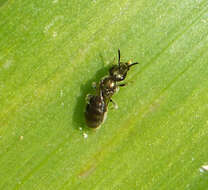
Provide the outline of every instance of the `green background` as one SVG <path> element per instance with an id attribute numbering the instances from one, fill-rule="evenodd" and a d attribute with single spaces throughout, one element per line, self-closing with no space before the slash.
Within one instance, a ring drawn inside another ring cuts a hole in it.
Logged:
<path id="1" fill-rule="evenodd" d="M 0 0 L 0 189 L 85 189 L 106 189 L 138 189 L 147 190 L 188 189 L 193 190 L 208 189 L 208 174 L 200 166 L 208 164 L 208 78 L 208 0 L 168 0 L 164 1 L 156 0 L 93 0 L 43 0 L 32 1 L 26 0 Z M 84 120 L 85 98 L 86 94 L 92 93 L 91 83 L 99 80 L 108 73 L 108 69 L 112 64 L 113 58 L 117 59 L 117 51 L 120 47 L 123 62 L 130 60 L 141 62 L 132 68 L 127 77 L 128 86 L 121 89 L 114 97 L 120 109 L 115 110 L 109 104 L 108 118 L 99 130 L 93 131 L 86 128 Z"/>

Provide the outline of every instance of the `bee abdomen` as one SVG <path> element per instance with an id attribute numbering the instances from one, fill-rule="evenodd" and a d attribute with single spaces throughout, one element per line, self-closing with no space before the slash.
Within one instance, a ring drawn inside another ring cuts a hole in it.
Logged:
<path id="1" fill-rule="evenodd" d="M 105 111 L 106 113 L 106 106 L 102 98 L 98 96 L 93 96 L 90 100 L 88 104 L 87 105 L 85 115 L 86 122 L 88 126 L 89 127 L 93 128 L 97 128 L 103 122 Z"/>

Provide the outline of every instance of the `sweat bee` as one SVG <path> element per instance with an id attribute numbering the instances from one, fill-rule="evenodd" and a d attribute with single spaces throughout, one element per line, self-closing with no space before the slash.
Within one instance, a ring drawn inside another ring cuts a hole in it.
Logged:
<path id="1" fill-rule="evenodd" d="M 117 83 L 126 79 L 127 73 L 129 70 L 131 66 L 138 64 L 138 62 L 133 63 L 127 62 L 121 62 L 120 59 L 120 50 L 118 50 L 118 64 L 113 66 L 109 70 L 109 75 L 108 75 L 102 79 L 101 80 L 96 90 L 98 90 L 97 91 L 96 95 L 88 95 L 87 100 L 87 104 L 85 114 L 85 118 L 87 126 L 91 128 L 96 128 L 100 126 L 104 121 L 107 115 L 107 109 L 109 102 L 111 102 L 115 104 L 112 99 L 112 96 L 118 91 L 119 87 L 125 86 L 126 84 L 121 84 Z"/>

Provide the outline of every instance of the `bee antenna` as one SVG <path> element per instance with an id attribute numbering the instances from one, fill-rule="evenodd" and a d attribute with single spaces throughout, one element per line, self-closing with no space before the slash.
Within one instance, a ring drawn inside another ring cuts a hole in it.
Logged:
<path id="1" fill-rule="evenodd" d="M 118 49 L 118 64 L 120 69 L 120 56 L 121 58 L 120 53 L 120 49 Z"/>
<path id="2" fill-rule="evenodd" d="M 134 63 L 133 63 L 127 66 L 130 67 L 132 66 L 140 63 L 136 62 Z"/>

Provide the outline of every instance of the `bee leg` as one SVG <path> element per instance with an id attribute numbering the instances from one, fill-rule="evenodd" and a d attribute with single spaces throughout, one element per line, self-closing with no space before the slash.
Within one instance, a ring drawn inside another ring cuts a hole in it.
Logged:
<path id="1" fill-rule="evenodd" d="M 117 84 L 116 87 L 116 92 L 120 91 L 119 90 L 119 87 L 122 87 L 127 85 L 127 83 L 122 83 L 124 84 Z"/>
<path id="2" fill-rule="evenodd" d="M 127 85 L 127 83 L 122 83 L 124 84 L 119 84 L 116 86 L 123 87 Z"/>
<path id="3" fill-rule="evenodd" d="M 122 87 L 127 86 L 130 82 L 132 84 L 134 82 L 130 81 L 126 82 L 128 83 L 117 84 L 118 87 Z"/>
<path id="4" fill-rule="evenodd" d="M 114 101 L 111 99 L 110 98 L 110 103 L 111 101 L 114 107 L 114 109 L 118 109 L 118 104 Z"/>
<path id="5" fill-rule="evenodd" d="M 89 94 L 87 94 L 85 99 L 86 103 L 89 103 L 90 99 L 94 96 L 93 95 Z"/>

